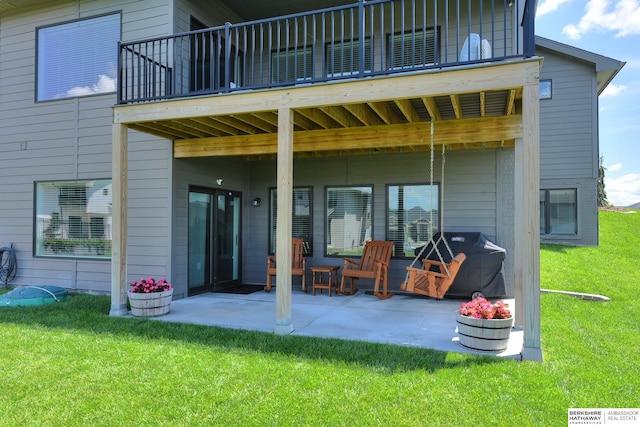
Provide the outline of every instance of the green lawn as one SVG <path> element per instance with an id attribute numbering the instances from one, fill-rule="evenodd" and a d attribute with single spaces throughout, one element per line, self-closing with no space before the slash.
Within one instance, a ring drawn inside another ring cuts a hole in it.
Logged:
<path id="1" fill-rule="evenodd" d="M 541 281 L 544 288 L 603 294 L 611 298 L 609 302 L 586 301 L 559 294 L 541 295 L 543 363 L 525 362 L 367 343 L 276 335 L 108 316 L 109 298 L 76 294 L 69 302 L 44 307 L 0 309 L 0 425 L 15 426 L 54 425 L 150 425 L 288 425 L 333 425 L 474 426 L 478 425 L 543 426 L 566 425 L 568 407 L 639 407 L 640 274 L 636 265 L 640 260 L 640 214 L 600 213 L 601 246 L 594 249 L 543 245 L 541 253 Z"/>

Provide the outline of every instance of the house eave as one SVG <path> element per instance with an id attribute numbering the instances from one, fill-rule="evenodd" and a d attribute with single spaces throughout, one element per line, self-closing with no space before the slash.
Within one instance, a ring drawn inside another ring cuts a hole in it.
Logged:
<path id="1" fill-rule="evenodd" d="M 597 95 L 601 94 L 624 66 L 626 62 L 621 61 L 582 49 L 539 36 L 536 36 L 536 46 L 548 50 L 591 64 L 595 67 L 597 79 Z"/>

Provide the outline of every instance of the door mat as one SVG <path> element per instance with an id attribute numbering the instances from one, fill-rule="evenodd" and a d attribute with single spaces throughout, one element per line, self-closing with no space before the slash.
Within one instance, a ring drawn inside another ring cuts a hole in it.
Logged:
<path id="1" fill-rule="evenodd" d="M 220 289 L 215 291 L 217 293 L 246 294 L 249 294 L 260 291 L 264 291 L 264 285 L 251 285 L 243 284 L 245 285 L 240 285 L 227 288 Z"/>

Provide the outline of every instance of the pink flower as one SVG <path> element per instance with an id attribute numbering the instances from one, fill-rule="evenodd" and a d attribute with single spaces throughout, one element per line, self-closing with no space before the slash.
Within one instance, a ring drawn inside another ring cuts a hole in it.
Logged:
<path id="1" fill-rule="evenodd" d="M 511 314 L 507 306 L 503 301 L 499 301 L 494 304 L 492 304 L 484 298 L 480 297 L 468 302 L 462 303 L 458 311 L 459 315 L 480 319 L 503 319 L 510 318 Z"/>
<path id="2" fill-rule="evenodd" d="M 164 278 L 157 282 L 152 276 L 148 278 L 143 278 L 139 281 L 131 282 L 131 287 L 130 292 L 135 293 L 148 293 L 163 292 L 172 289 L 172 285 L 167 282 Z"/>

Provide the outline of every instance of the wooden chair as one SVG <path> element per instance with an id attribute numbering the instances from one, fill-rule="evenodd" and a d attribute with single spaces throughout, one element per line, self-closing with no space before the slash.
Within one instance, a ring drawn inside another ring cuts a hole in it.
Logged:
<path id="1" fill-rule="evenodd" d="M 458 253 L 445 268 L 445 264 L 434 260 L 423 259 L 424 269 L 420 269 L 411 267 L 406 267 L 409 273 L 407 281 L 401 284 L 401 289 L 439 299 L 443 298 L 445 294 L 452 284 L 460 268 L 467 256 L 463 253 Z M 432 266 L 438 267 L 439 272 L 430 270 Z"/>
<path id="2" fill-rule="evenodd" d="M 292 263 L 291 276 L 300 276 L 302 283 L 302 290 L 307 293 L 306 278 L 306 259 L 303 255 L 303 251 L 304 241 L 299 238 L 292 238 L 292 252 L 291 259 Z M 276 261 L 275 256 L 267 256 L 267 280 L 265 288 L 265 292 L 270 292 L 272 288 L 272 277 L 276 276 Z"/>
<path id="3" fill-rule="evenodd" d="M 354 287 L 354 281 L 361 278 L 375 279 L 374 295 L 381 299 L 387 299 L 394 295 L 387 292 L 387 279 L 389 266 L 393 248 L 393 242 L 389 241 L 368 241 L 365 245 L 362 255 L 359 262 L 345 257 L 340 288 L 339 292 L 345 295 L 353 295 L 359 290 Z M 345 290 L 345 285 L 347 278 L 350 282 L 349 292 Z M 381 279 L 383 283 L 383 292 L 379 293 L 379 286 Z"/>

